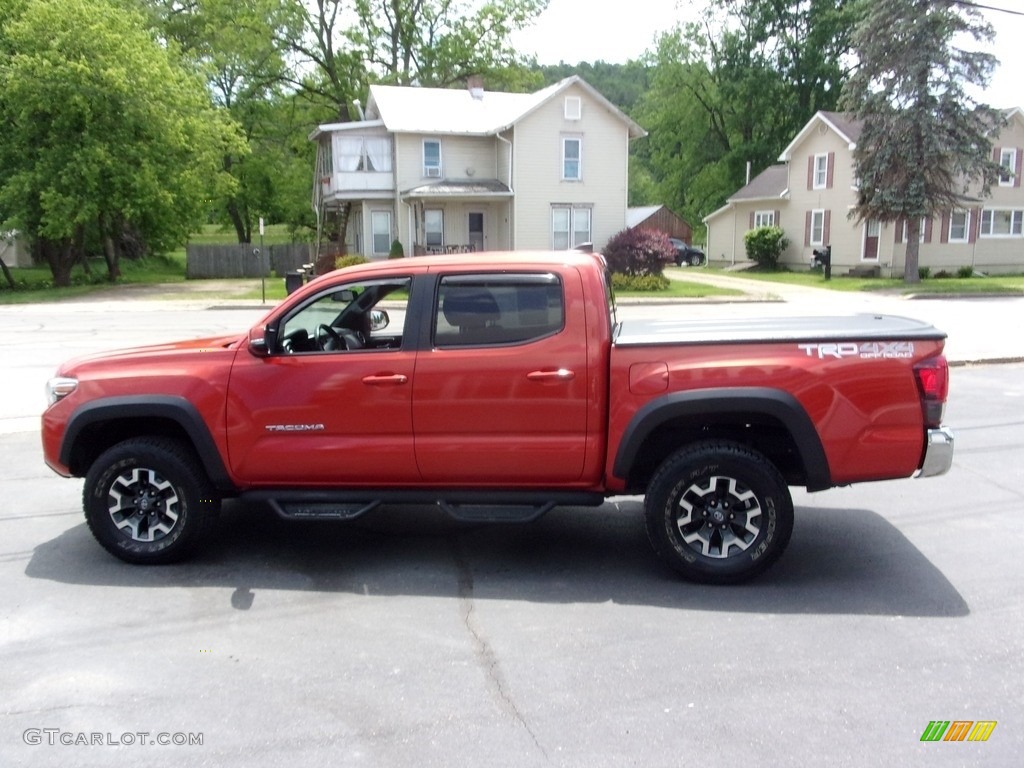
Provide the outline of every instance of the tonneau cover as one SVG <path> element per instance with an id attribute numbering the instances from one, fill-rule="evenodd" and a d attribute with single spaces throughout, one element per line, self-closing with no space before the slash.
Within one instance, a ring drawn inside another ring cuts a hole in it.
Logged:
<path id="1" fill-rule="evenodd" d="M 946 335 L 928 323 L 909 318 L 887 315 L 859 314 L 850 316 L 804 317 L 799 316 L 729 319 L 725 318 L 701 319 L 630 320 L 620 323 L 616 330 L 614 341 L 615 346 L 631 346 L 677 344 L 710 344 L 833 341 L 841 340 L 858 341 L 935 340 L 944 339 Z"/>

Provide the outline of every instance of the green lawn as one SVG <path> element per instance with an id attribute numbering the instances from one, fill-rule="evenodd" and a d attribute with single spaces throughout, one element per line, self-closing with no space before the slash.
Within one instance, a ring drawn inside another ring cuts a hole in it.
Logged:
<path id="1" fill-rule="evenodd" d="M 672 279 L 669 288 L 663 291 L 635 291 L 615 290 L 616 298 L 628 297 L 632 298 L 661 299 L 692 298 L 699 298 L 733 296 L 743 295 L 743 290 L 726 288 L 704 284 Z"/>

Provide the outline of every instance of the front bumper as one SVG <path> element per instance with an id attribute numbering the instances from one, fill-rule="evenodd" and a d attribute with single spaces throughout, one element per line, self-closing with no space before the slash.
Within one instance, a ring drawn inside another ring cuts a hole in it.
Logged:
<path id="1" fill-rule="evenodd" d="M 945 474 L 951 468 L 954 450 L 954 434 L 949 428 L 928 429 L 924 455 L 922 463 L 915 477 L 932 477 Z"/>

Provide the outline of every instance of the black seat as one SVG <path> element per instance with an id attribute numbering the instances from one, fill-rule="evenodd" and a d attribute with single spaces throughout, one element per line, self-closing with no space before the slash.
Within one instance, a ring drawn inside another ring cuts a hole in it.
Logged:
<path id="1" fill-rule="evenodd" d="M 493 294 L 486 287 L 453 285 L 446 288 L 442 303 L 442 312 L 447 323 L 451 326 L 459 329 L 457 344 L 484 344 L 498 341 L 497 334 L 491 329 L 497 329 L 501 314 L 499 306 Z"/>

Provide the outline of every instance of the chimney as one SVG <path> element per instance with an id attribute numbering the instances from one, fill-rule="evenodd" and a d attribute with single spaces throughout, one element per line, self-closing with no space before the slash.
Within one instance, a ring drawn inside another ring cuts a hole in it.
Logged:
<path id="1" fill-rule="evenodd" d="M 467 87 L 473 99 L 478 100 L 482 100 L 484 96 L 484 87 L 482 75 L 473 75 L 467 78 Z"/>

